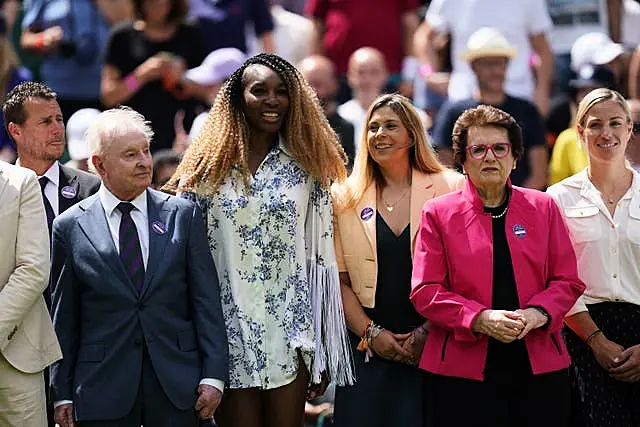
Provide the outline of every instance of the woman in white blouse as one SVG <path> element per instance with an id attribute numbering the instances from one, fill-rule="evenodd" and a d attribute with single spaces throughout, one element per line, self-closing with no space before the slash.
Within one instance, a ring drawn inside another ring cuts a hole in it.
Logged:
<path id="1" fill-rule="evenodd" d="M 588 288 L 564 320 L 568 327 L 565 338 L 573 361 L 572 374 L 573 385 L 579 399 L 576 411 L 578 425 L 590 427 L 610 426 L 627 427 L 640 426 L 640 174 L 633 170 L 625 158 L 625 152 L 632 135 L 633 124 L 627 102 L 619 93 L 609 89 L 596 89 L 588 94 L 579 105 L 576 120 L 578 135 L 588 154 L 589 166 L 583 171 L 552 186 L 547 190 L 557 201 L 565 216 L 572 238 L 577 257 L 580 276 Z"/>
<path id="2" fill-rule="evenodd" d="M 333 242 L 330 184 L 345 179 L 344 152 L 325 118 L 313 90 L 292 65 L 276 55 L 262 54 L 247 60 L 223 86 L 201 131 L 190 146 L 169 185 L 200 205 L 205 215 L 209 244 L 216 264 L 229 346 L 229 384 L 214 419 L 219 427 L 299 427 L 303 418 L 305 399 L 321 392 L 327 376 L 341 385 L 353 383 L 349 344 L 342 309 L 339 279 Z"/>

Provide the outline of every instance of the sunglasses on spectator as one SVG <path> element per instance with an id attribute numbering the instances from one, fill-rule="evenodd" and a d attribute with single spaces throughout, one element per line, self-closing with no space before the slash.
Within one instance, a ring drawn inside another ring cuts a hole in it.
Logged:
<path id="1" fill-rule="evenodd" d="M 634 121 L 633 124 L 633 128 L 632 130 L 634 134 L 640 133 L 640 121 Z"/>
<path id="2" fill-rule="evenodd" d="M 484 160 L 489 150 L 492 152 L 495 158 L 499 159 L 503 158 L 509 154 L 511 147 L 511 143 L 497 143 L 492 145 L 486 144 L 480 144 L 468 146 L 467 145 L 466 150 L 473 159 L 480 160 Z"/>

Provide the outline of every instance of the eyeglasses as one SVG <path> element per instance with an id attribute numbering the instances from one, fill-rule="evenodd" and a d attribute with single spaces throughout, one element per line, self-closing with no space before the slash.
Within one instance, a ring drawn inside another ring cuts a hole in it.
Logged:
<path id="1" fill-rule="evenodd" d="M 473 159 L 480 160 L 484 160 L 489 150 L 492 151 L 495 158 L 499 159 L 503 158 L 509 154 L 511 147 L 511 143 L 497 143 L 492 145 L 486 144 L 480 144 L 468 146 L 467 145 L 466 150 Z"/>

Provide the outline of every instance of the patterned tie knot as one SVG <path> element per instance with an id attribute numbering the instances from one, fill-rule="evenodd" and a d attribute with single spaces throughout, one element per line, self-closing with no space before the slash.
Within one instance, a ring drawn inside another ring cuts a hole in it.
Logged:
<path id="1" fill-rule="evenodd" d="M 38 178 L 40 186 L 43 192 L 49 180 L 48 177 L 44 176 L 42 176 Z"/>
<path id="2" fill-rule="evenodd" d="M 129 202 L 122 202 L 118 204 L 117 209 L 124 215 L 129 214 L 134 208 L 133 204 L 132 204 Z"/>

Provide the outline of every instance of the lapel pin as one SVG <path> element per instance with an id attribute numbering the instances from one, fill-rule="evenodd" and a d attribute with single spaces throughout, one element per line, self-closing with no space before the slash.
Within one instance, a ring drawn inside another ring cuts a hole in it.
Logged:
<path id="1" fill-rule="evenodd" d="M 167 230 L 165 225 L 162 222 L 158 221 L 154 221 L 152 224 L 152 229 L 156 234 L 161 235 L 165 234 Z"/>
<path id="2" fill-rule="evenodd" d="M 374 212 L 372 208 L 370 207 L 366 207 L 361 211 L 360 216 L 362 220 L 366 221 L 372 218 L 374 214 Z"/>
<path id="3" fill-rule="evenodd" d="M 527 233 L 525 227 L 519 224 L 515 224 L 513 227 L 513 232 L 517 238 L 521 239 L 525 238 Z"/>
<path id="4" fill-rule="evenodd" d="M 77 193 L 76 189 L 74 187 L 70 186 L 66 186 L 62 188 L 60 192 L 62 196 L 66 199 L 72 199 L 76 197 Z"/>

